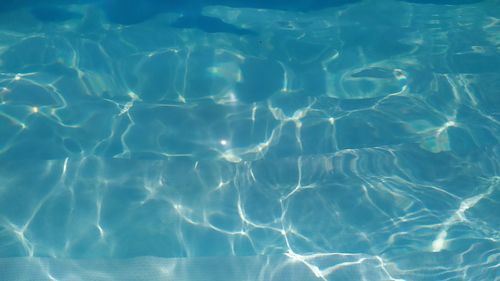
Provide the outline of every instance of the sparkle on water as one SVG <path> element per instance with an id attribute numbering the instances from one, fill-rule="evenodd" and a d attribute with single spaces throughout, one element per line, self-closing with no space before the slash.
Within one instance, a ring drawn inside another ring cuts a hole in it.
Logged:
<path id="1" fill-rule="evenodd" d="M 500 67 L 500 4 L 498 0 L 468 1 L 367 0 L 363 1 L 186 1 L 177 3 L 155 0 L 34 1 L 0 2 L 0 280 L 268 280 L 499 280 L 500 236 Z"/>

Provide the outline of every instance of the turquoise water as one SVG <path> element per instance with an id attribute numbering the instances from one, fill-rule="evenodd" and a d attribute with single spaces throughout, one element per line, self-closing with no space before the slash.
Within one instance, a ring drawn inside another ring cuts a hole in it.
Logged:
<path id="1" fill-rule="evenodd" d="M 166 0 L 130 1 L 104 0 L 39 2 L 28 0 L 0 3 L 0 280 L 475 280 L 500 280 L 500 2 L 495 0 L 475 1 L 398 1 L 394 0 L 336 1 L 260 1 L 222 0 L 173 2 Z"/>

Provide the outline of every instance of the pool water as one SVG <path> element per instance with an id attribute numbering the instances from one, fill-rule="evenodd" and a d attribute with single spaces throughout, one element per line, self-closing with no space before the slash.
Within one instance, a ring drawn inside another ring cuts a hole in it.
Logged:
<path id="1" fill-rule="evenodd" d="M 43 1 L 25 0 L 0 3 L 0 280 L 394 280 L 500 280 L 500 1 L 360 0 L 249 1 L 237 0 L 178 1 L 162 0 L 57 0 Z"/>

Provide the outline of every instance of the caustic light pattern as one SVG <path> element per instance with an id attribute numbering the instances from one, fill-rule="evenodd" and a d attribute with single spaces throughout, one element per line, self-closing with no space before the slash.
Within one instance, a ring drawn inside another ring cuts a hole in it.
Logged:
<path id="1" fill-rule="evenodd" d="M 500 249 L 500 114 L 500 16 L 497 1 L 340 1 L 306 9 L 225 1 L 199 6 L 189 14 L 186 7 L 161 6 L 159 1 L 145 1 L 134 19 L 125 10 L 111 9 L 116 1 L 72 1 L 41 6 L 22 0 L 16 5 L 1 4 L 0 21 L 0 280 L 420 280 L 498 280 Z M 146 4 L 159 5 L 151 11 Z"/>

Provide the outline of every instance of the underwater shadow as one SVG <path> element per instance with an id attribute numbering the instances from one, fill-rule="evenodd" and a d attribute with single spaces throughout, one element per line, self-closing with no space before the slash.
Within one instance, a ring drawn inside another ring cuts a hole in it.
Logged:
<path id="1" fill-rule="evenodd" d="M 170 12 L 180 13 L 181 17 L 171 25 L 172 27 L 181 28 L 193 28 L 202 30 L 208 33 L 214 33 L 218 32 L 231 33 L 239 35 L 251 35 L 256 33 L 251 30 L 245 29 L 226 23 L 220 19 L 202 15 L 203 8 L 209 6 L 223 6 L 233 8 L 248 8 L 303 12 L 307 12 L 345 5 L 362 1 L 360 0 L 304 0 L 300 1 L 286 0 L 256 0 L 252 1 L 248 0 L 208 0 L 204 1 L 194 0 L 174 1 L 176 0 L 145 0 L 141 1 L 131 0 L 103 0 L 102 6 L 109 21 L 117 24 L 130 25 L 140 23 L 148 20 L 160 14 Z"/>
<path id="2" fill-rule="evenodd" d="M 108 21 L 115 24 L 130 25 L 138 24 L 149 20 L 162 13 L 176 13 L 180 15 L 179 19 L 171 24 L 171 27 L 186 29 L 198 29 L 208 33 L 224 32 L 239 35 L 251 35 L 256 34 L 254 31 L 242 28 L 225 22 L 221 19 L 202 15 L 203 9 L 208 6 L 221 6 L 233 8 L 247 8 L 302 12 L 307 12 L 342 6 L 359 2 L 363 0 L 236 0 L 47 0 L 43 1 L 35 0 L 19 0 L 15 1 L 0 1 L 0 14 L 9 11 L 27 8 L 36 20 L 43 22 L 62 22 L 75 19 L 81 19 L 84 15 L 67 9 L 70 4 L 90 4 L 95 5 L 102 9 Z"/>

